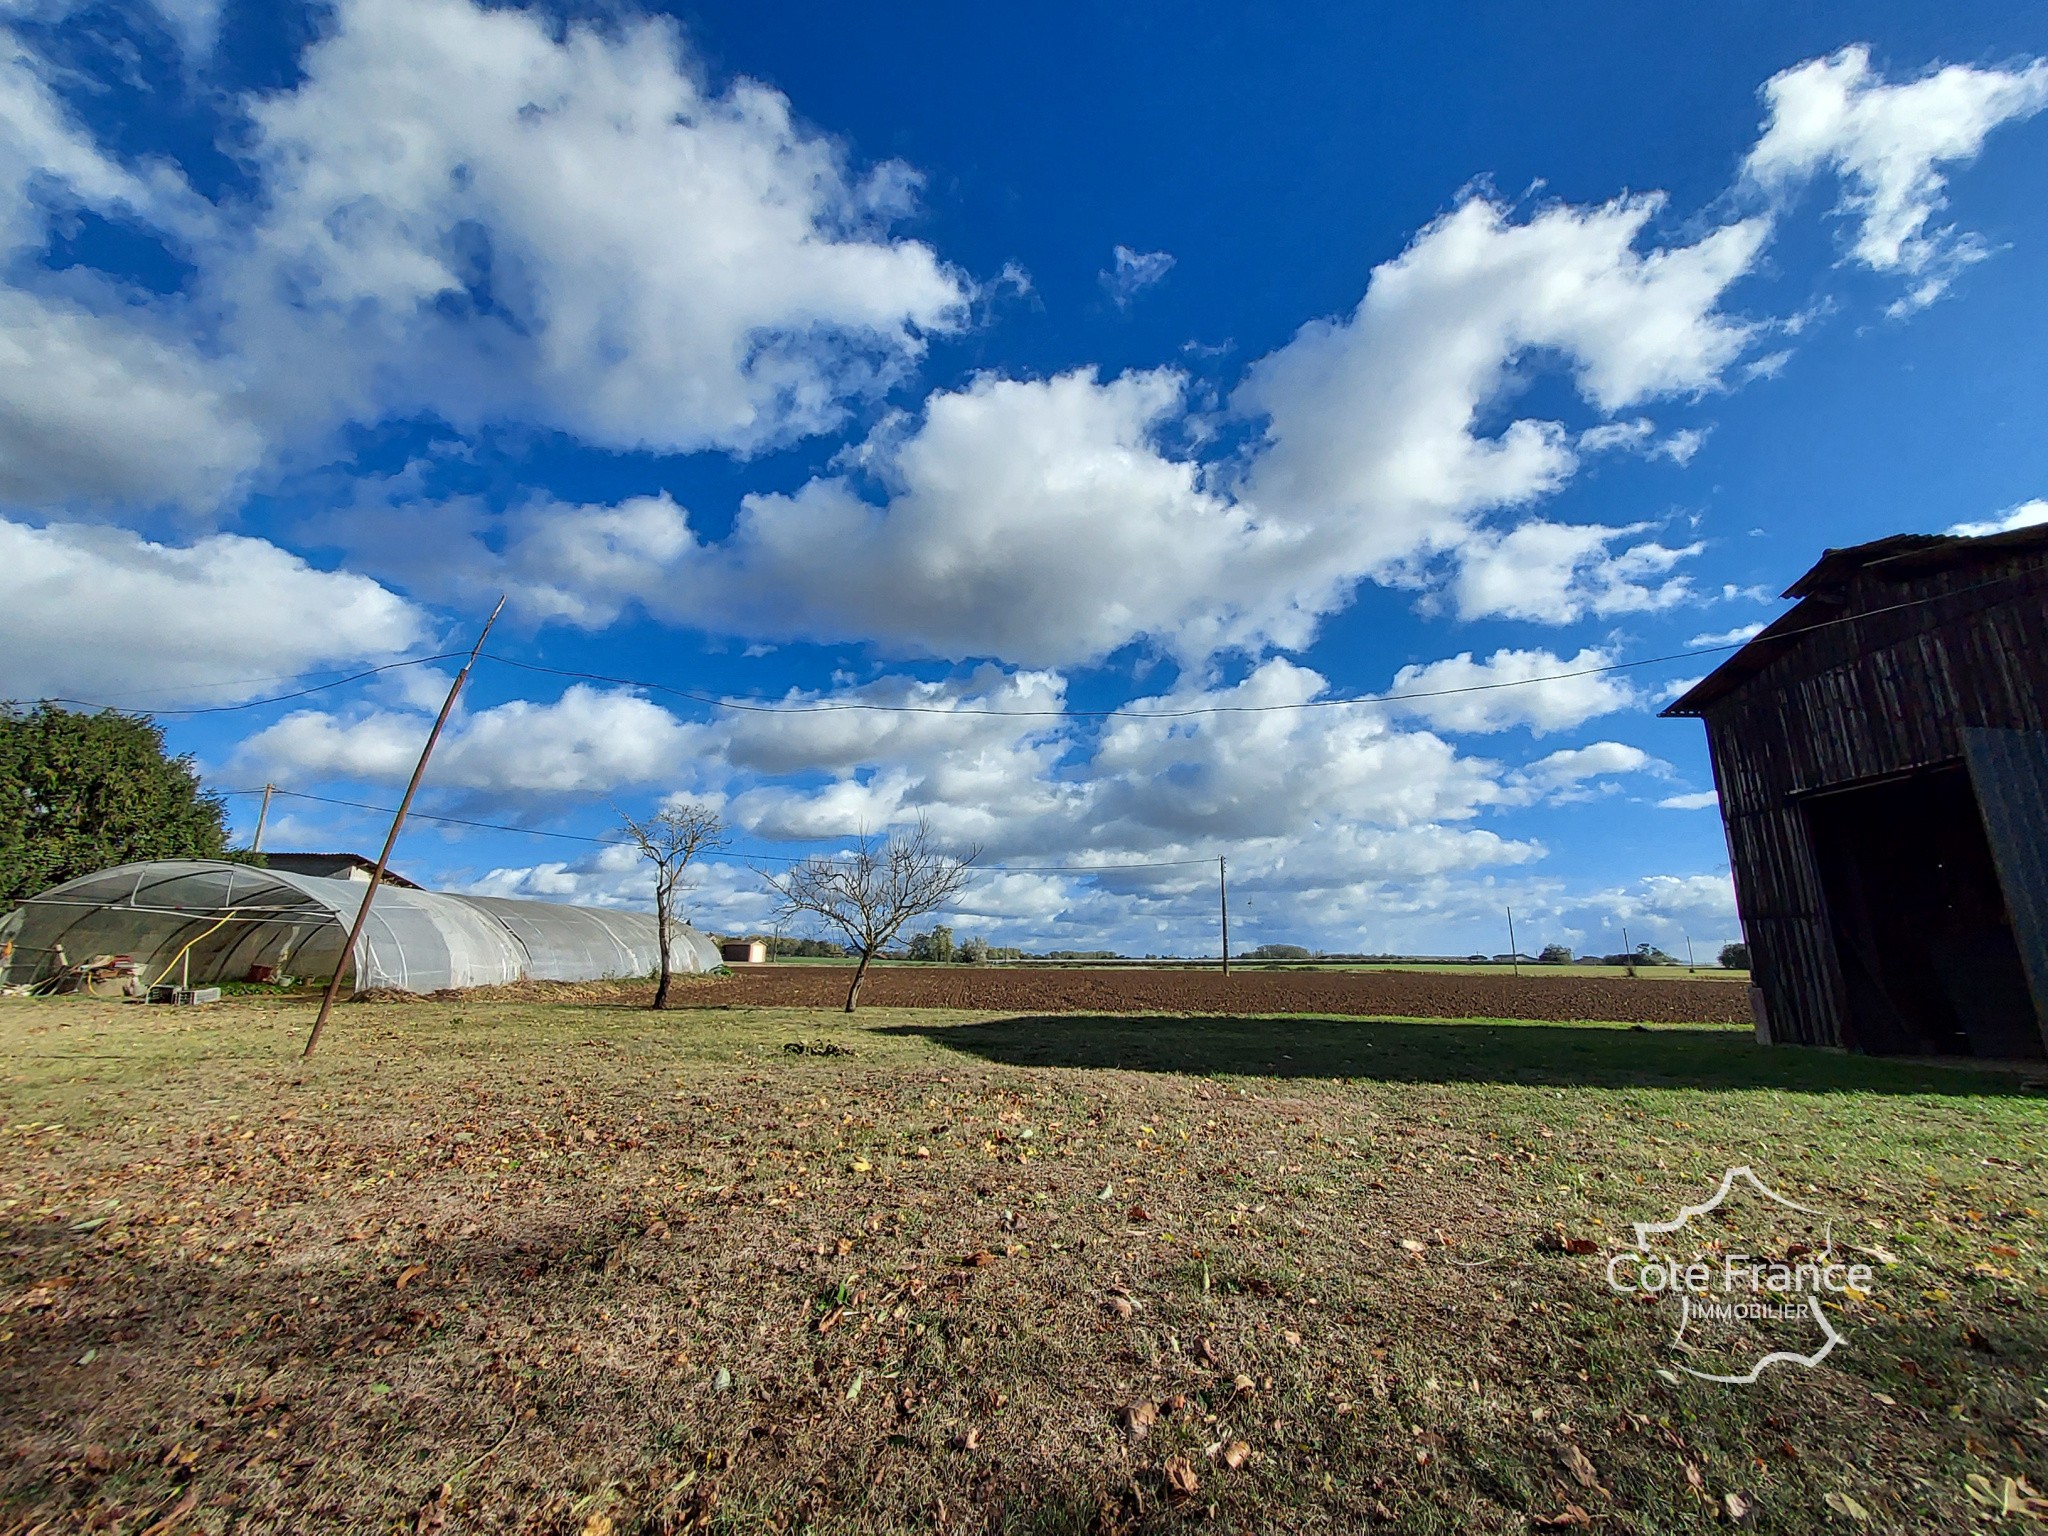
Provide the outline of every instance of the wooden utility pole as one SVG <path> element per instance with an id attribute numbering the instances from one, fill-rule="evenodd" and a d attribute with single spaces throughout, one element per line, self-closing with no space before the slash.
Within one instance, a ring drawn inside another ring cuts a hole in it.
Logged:
<path id="1" fill-rule="evenodd" d="M 1510 904 L 1506 907 L 1507 919 L 1510 935 L 1510 948 L 1511 962 L 1515 976 L 1519 978 L 1519 956 L 1512 914 L 1512 908 Z"/>
<path id="2" fill-rule="evenodd" d="M 1227 977 L 1230 970 L 1230 954 L 1228 933 L 1227 886 L 1227 870 L 1225 856 L 1219 856 L 1219 907 L 1221 922 L 1222 962 L 1222 974 Z"/>
<path id="3" fill-rule="evenodd" d="M 272 796 L 276 787 L 273 784 L 265 782 L 258 820 L 252 839 L 250 851 L 254 853 L 260 852 Z"/>
<path id="4" fill-rule="evenodd" d="M 318 1043 L 340 990 L 343 971 L 350 963 L 367 922 L 373 900 L 382 883 L 396 841 L 433 750 L 455 704 L 458 695 L 507 599 L 501 595 L 469 656 L 453 681 L 425 744 L 393 820 L 364 897 L 323 998 L 322 1003 L 301 1057 L 310 1057 Z"/>

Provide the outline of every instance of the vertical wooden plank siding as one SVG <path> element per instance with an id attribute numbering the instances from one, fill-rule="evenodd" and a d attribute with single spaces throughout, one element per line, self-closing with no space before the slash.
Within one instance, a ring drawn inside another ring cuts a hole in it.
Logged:
<path id="1" fill-rule="evenodd" d="M 1809 793 L 1962 760 L 1964 728 L 2048 731 L 2048 553 L 2026 549 L 1939 570 L 1882 574 L 1863 569 L 1804 600 L 1811 624 L 1838 617 L 1846 621 L 1794 638 L 1755 674 L 1703 710 L 1727 831 L 1738 905 L 1773 1040 L 1817 1046 L 1856 1043 L 1801 801 Z M 2048 878 L 2048 863 L 2025 878 Z"/>
<path id="2" fill-rule="evenodd" d="M 1965 752 L 2037 1017 L 2048 1047 L 2048 733 L 1965 727 L 1962 732 Z"/>

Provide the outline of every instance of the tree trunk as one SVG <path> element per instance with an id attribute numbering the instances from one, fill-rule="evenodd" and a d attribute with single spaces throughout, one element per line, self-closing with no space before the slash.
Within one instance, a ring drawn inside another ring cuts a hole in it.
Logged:
<path id="1" fill-rule="evenodd" d="M 871 957 L 871 952 L 863 951 L 851 984 L 843 1010 L 850 1014 L 856 1011 L 858 997 Z"/>
<path id="2" fill-rule="evenodd" d="M 664 896 L 663 909 L 657 912 L 657 930 L 659 951 L 658 982 L 652 1006 L 656 1011 L 666 1008 L 671 982 L 670 939 L 671 920 L 666 910 L 666 900 Z"/>

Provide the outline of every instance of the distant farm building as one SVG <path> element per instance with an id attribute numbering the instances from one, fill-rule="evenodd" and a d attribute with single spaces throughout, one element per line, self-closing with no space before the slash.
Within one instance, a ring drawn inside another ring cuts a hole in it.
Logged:
<path id="1" fill-rule="evenodd" d="M 263 867 L 326 878 L 343 879 L 368 884 L 375 871 L 375 861 L 357 853 L 284 852 L 263 854 Z M 410 889 L 422 889 L 416 883 L 387 868 L 382 877 L 382 883 Z"/>
<path id="2" fill-rule="evenodd" d="M 766 964 L 768 959 L 768 946 L 764 940 L 725 940 L 719 947 L 722 958 L 727 964 L 740 964 L 759 965 Z"/>
<path id="3" fill-rule="evenodd" d="M 1899 536 L 1827 553 L 1785 595 L 1798 603 L 1663 712 L 1705 721 L 1764 1039 L 1874 1052 L 2012 1058 L 2048 1055 L 2048 526 L 1987 537 Z"/>
<path id="4" fill-rule="evenodd" d="M 35 983 L 101 954 L 133 957 L 151 982 L 172 975 L 195 986 L 293 975 L 326 979 L 340 966 L 356 987 L 422 992 L 532 980 L 580 981 L 646 976 L 657 968 L 660 952 L 654 914 L 425 891 L 408 885 L 380 889 L 354 953 L 343 957 L 345 938 L 372 886 L 367 882 L 222 861 L 157 861 L 118 866 L 43 891 L 0 919 L 0 984 Z M 679 926 L 671 933 L 670 964 L 680 972 L 711 971 L 721 963 L 715 945 L 695 929 Z"/>

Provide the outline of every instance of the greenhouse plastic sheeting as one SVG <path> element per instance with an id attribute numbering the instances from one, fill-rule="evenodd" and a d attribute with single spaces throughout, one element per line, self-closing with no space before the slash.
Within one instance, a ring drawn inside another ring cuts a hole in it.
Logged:
<path id="1" fill-rule="evenodd" d="M 129 955 L 144 962 L 147 981 L 188 979 L 195 985 L 244 979 L 254 965 L 314 978 L 331 975 L 369 884 L 217 861 L 165 861 L 127 865 L 80 878 L 39 894 L 0 921 L 0 983 L 32 982 L 97 954 Z M 356 986 L 421 992 L 534 979 L 583 980 L 646 974 L 657 967 L 654 916 L 437 893 L 381 886 L 357 951 Z M 678 970 L 708 969 L 718 964 L 716 949 L 696 931 L 681 927 L 671 953 Z"/>
<path id="2" fill-rule="evenodd" d="M 500 898 L 464 896 L 455 898 L 477 908 L 504 924 L 526 949 L 526 976 L 542 980 L 582 980 L 611 976 L 645 976 L 658 968 L 659 944 L 655 916 L 649 913 L 583 908 Z M 681 973 L 716 969 L 722 962 L 715 945 L 701 934 L 678 923 L 672 933 L 670 956 L 672 969 Z"/>

